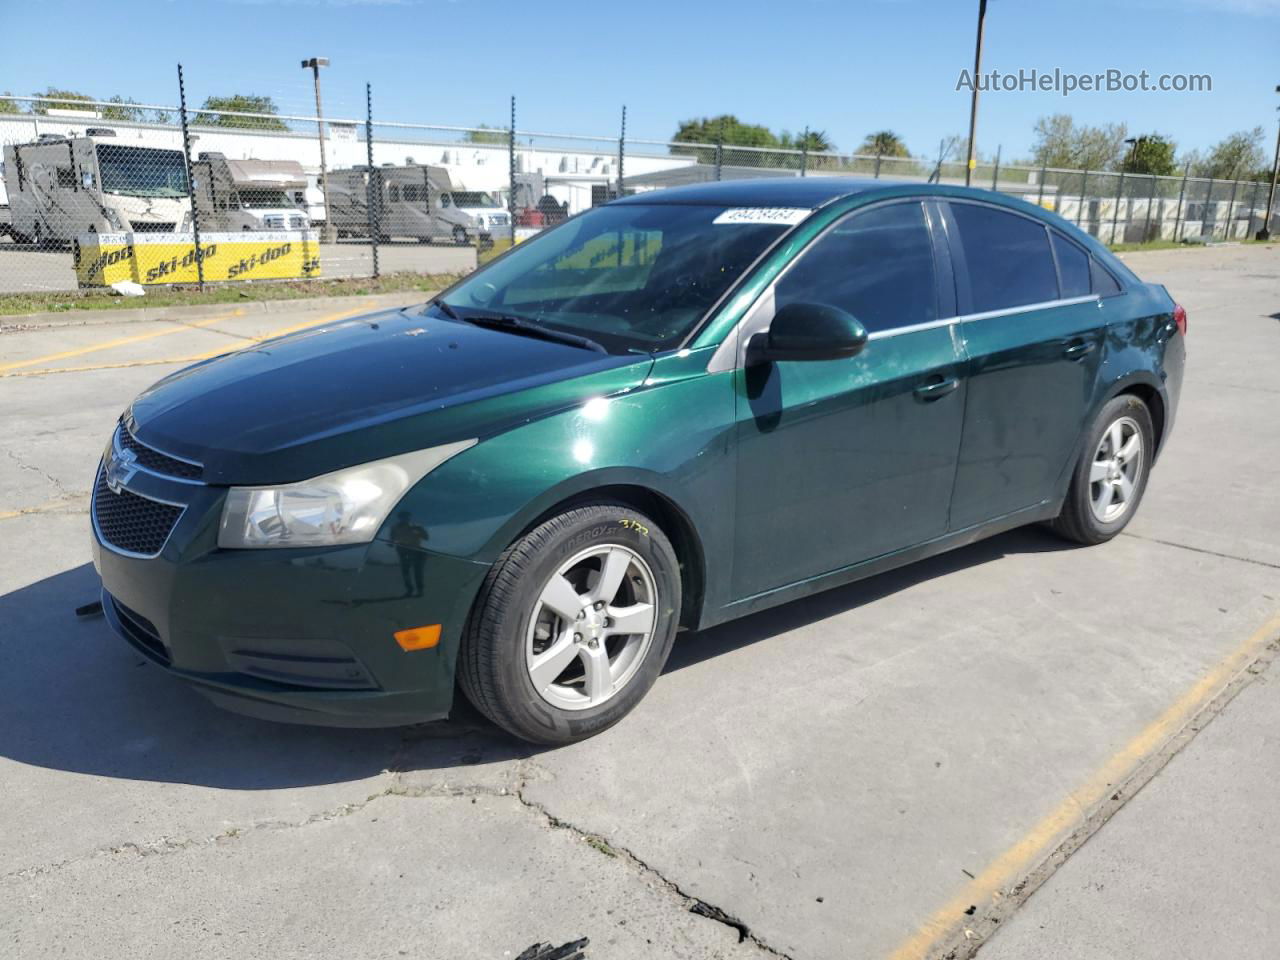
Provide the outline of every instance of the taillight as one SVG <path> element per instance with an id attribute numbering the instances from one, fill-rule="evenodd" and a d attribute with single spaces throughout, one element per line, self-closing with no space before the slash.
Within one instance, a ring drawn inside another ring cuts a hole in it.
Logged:
<path id="1" fill-rule="evenodd" d="M 1180 305 L 1175 305 L 1173 312 L 1173 318 L 1179 333 L 1185 336 L 1187 331 L 1187 315 L 1185 309 Z"/>

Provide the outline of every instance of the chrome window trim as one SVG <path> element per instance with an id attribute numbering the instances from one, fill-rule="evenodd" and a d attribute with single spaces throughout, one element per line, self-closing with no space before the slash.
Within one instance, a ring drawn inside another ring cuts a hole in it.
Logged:
<path id="1" fill-rule="evenodd" d="M 746 346 L 752 336 L 766 329 L 776 310 L 775 288 L 804 254 L 829 232 L 848 217 L 888 204 L 910 202 L 925 203 L 930 197 L 894 198 L 860 207 L 833 221 L 798 252 L 756 300 L 716 349 L 708 361 L 706 372 L 712 374 L 736 370 L 744 365 Z M 901 335 L 1022 313 L 1095 301 L 1101 305 L 1102 296 L 1095 293 L 1082 296 L 1049 300 L 994 310 L 954 316 L 870 333 L 867 341 L 882 340 Z M 1047 227 L 1037 216 L 1010 209 L 1013 214 Z M 960 201 L 995 207 L 1002 210 L 1006 208 L 965 198 Z"/>

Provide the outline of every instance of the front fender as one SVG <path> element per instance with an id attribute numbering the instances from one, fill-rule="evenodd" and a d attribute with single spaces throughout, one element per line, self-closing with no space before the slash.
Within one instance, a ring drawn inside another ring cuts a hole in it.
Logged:
<path id="1" fill-rule="evenodd" d="M 661 357 L 641 387 L 610 397 L 596 397 L 562 411 L 517 426 L 486 439 L 430 473 L 405 496 L 392 514 L 407 513 L 426 533 L 425 549 L 459 558 L 491 564 L 534 520 L 565 500 L 608 486 L 625 485 L 652 491 L 672 502 L 689 519 L 708 556 L 732 541 L 734 396 L 729 374 L 706 374 L 710 348 Z"/>

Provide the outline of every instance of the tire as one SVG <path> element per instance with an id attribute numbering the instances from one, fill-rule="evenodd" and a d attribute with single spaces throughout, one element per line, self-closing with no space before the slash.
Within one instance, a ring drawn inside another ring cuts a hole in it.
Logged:
<path id="1" fill-rule="evenodd" d="M 1149 410 L 1138 397 L 1126 394 L 1114 398 L 1104 405 L 1087 432 L 1061 513 L 1050 525 L 1064 539 L 1088 545 L 1104 543 L 1121 532 L 1136 512 L 1146 487 L 1155 448 L 1154 428 Z M 1113 456 L 1118 439 L 1121 457 Z"/>
<path id="2" fill-rule="evenodd" d="M 460 225 L 454 227 L 452 231 L 452 238 L 454 243 L 461 246 L 468 244 L 468 236 L 467 231 Z"/>
<path id="3" fill-rule="evenodd" d="M 577 506 L 539 525 L 507 549 L 485 578 L 463 638 L 458 661 L 459 680 L 468 699 L 493 722 L 521 739 L 543 744 L 564 744 L 588 738 L 612 726 L 636 706 L 656 680 L 667 659 L 676 633 L 682 590 L 678 561 L 668 538 L 651 518 L 614 502 Z M 624 614 L 628 626 L 648 627 L 647 632 L 623 633 Z M 599 589 L 599 579 L 609 569 L 609 584 Z"/>

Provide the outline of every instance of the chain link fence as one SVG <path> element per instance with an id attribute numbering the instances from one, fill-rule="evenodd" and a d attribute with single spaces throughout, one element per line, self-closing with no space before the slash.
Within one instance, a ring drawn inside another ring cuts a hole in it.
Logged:
<path id="1" fill-rule="evenodd" d="M 145 104 L 3 96 L 17 111 L 0 113 L 4 168 L 0 196 L 0 294 L 101 288 L 114 285 L 209 284 L 460 273 L 578 212 L 626 195 L 709 181 L 766 177 L 848 176 L 963 185 L 965 166 L 947 157 L 905 157 L 629 138 L 625 110 L 615 137 L 526 131 L 518 126 L 514 98 L 479 127 L 447 126 L 378 119 L 374 90 L 324 116 L 308 105 L 287 113 L 244 109 L 190 89 L 180 70 L 177 103 Z M 995 163 L 977 165 L 971 185 L 1010 194 L 1053 211 L 1107 243 L 1245 239 L 1262 227 L 1269 184 L 1259 182 L 1137 175 Z"/>

